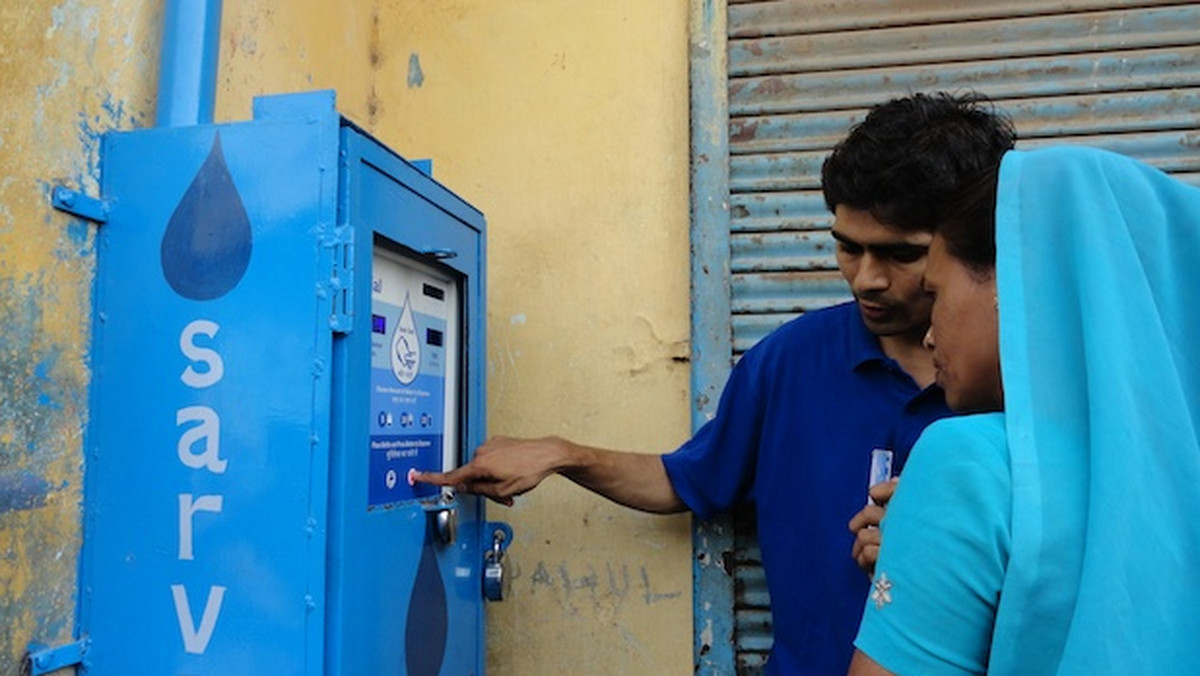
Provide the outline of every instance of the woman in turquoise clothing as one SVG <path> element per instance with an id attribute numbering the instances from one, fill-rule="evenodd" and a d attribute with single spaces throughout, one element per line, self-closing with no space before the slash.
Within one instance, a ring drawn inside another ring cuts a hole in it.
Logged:
<path id="1" fill-rule="evenodd" d="M 1051 148 L 1008 153 L 997 172 L 963 197 L 934 235 L 925 282 L 935 301 L 928 339 L 949 405 L 970 414 L 933 424 L 917 443 L 882 526 L 884 539 L 850 674 L 1183 674 L 1200 666 L 1200 191 L 1139 162 L 1092 148 Z"/>

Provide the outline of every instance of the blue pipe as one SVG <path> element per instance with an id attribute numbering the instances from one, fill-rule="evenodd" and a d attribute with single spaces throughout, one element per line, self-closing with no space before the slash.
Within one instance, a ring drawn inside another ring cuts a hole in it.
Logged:
<path id="1" fill-rule="evenodd" d="M 156 122 L 160 128 L 212 123 L 213 119 L 220 43 L 220 31 L 222 0 L 164 0 L 164 15 Z"/>

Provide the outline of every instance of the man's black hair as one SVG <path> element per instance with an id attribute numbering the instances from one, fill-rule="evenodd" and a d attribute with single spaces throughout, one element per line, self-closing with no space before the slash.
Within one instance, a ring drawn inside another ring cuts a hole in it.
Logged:
<path id="1" fill-rule="evenodd" d="M 822 184 L 826 205 L 832 213 L 839 204 L 867 211 L 879 222 L 904 230 L 934 230 L 946 199 L 999 164 L 1003 154 L 1014 146 L 1016 136 L 1011 120 L 996 111 L 988 98 L 975 92 L 959 95 L 939 92 L 930 94 L 920 93 L 889 101 L 872 108 L 864 120 L 853 127 L 825 161 L 822 168 Z"/>

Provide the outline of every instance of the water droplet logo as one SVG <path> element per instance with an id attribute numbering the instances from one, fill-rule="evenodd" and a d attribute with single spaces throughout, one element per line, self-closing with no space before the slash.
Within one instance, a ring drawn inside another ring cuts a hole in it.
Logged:
<path id="1" fill-rule="evenodd" d="M 391 364 L 394 375 L 403 385 L 411 384 L 416 378 L 420 362 L 420 347 L 409 295 L 407 293 L 393 334 L 391 348 Z"/>
<path id="2" fill-rule="evenodd" d="M 224 158 L 218 133 L 209 154 L 171 216 L 161 242 L 161 264 L 166 281 L 179 295 L 192 300 L 212 300 L 225 295 L 239 283 L 248 267 L 252 248 L 251 225 Z"/>

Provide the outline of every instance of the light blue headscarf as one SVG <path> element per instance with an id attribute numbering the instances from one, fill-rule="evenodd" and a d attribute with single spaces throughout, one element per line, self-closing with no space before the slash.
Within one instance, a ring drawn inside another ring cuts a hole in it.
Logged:
<path id="1" fill-rule="evenodd" d="M 1191 673 L 1200 663 L 1200 204 L 1200 191 L 1130 159 L 1090 148 L 1050 148 L 1005 155 L 1000 174 L 997 211 L 997 266 L 1002 370 L 1014 487 L 1012 550 L 996 620 L 990 666 L 995 673 L 1146 674 Z M 1048 663 L 1029 664 L 1029 655 L 1049 656 Z"/>

